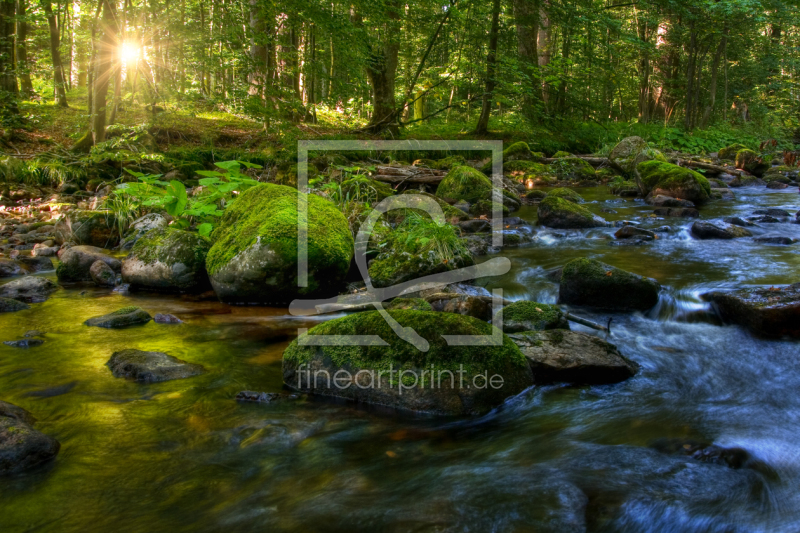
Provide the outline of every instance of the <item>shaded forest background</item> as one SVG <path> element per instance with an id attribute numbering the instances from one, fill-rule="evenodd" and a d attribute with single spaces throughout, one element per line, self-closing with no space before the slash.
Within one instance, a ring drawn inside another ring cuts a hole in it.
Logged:
<path id="1" fill-rule="evenodd" d="M 708 152 L 739 139 L 753 143 L 772 137 L 789 150 L 800 141 L 800 20 L 795 3 L 776 0 L 627 1 L 575 0 L 427 0 L 283 1 L 261 0 L 134 0 L 87 2 L 64 0 L 0 0 L 0 91 L 5 141 L 41 126 L 64 130 L 57 142 L 85 149 L 104 141 L 107 126 L 121 121 L 129 124 L 171 120 L 189 126 L 193 118 L 254 123 L 267 140 L 335 134 L 430 138 L 517 136 L 538 139 L 538 150 L 598 151 L 628 134 L 637 133 L 654 143 L 685 151 Z"/>

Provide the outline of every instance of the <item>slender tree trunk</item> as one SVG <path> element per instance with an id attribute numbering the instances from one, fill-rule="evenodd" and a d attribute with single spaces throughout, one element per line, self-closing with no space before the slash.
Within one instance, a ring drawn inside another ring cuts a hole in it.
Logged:
<path id="1" fill-rule="evenodd" d="M 102 35 L 97 44 L 97 55 L 95 72 L 92 117 L 92 133 L 94 145 L 105 140 L 107 97 L 110 79 L 112 72 L 113 58 L 117 48 L 117 23 L 115 13 L 115 4 L 108 0 L 102 0 L 102 17 L 100 23 L 100 28 Z"/>
<path id="2" fill-rule="evenodd" d="M 684 121 L 684 125 L 687 130 L 693 129 L 692 119 L 694 106 L 694 92 L 695 70 L 697 51 L 697 36 L 694 30 L 694 23 L 692 23 L 690 29 L 689 62 L 688 62 L 686 78 L 686 104 Z"/>
<path id="3" fill-rule="evenodd" d="M 261 6 L 259 0 L 250 0 L 250 21 L 251 37 L 250 56 L 252 63 L 251 71 L 248 78 L 249 84 L 249 88 L 248 93 L 252 96 L 260 95 L 263 99 L 267 61 L 267 49 L 264 43 L 266 35 L 266 23 L 263 11 Z"/>
<path id="4" fill-rule="evenodd" d="M 487 56 L 487 66 L 485 87 L 485 91 L 483 95 L 481 112 L 475 129 L 475 133 L 480 135 L 488 133 L 488 126 L 492 105 L 494 95 L 496 70 L 497 54 L 499 27 L 500 0 L 493 0 L 491 30 L 490 28 L 489 48 Z"/>
<path id="5" fill-rule="evenodd" d="M 48 22 L 50 48 L 54 72 L 54 87 L 56 104 L 62 107 L 68 107 L 68 105 L 65 88 L 64 70 L 59 48 L 60 46 L 60 40 L 58 24 L 57 20 L 53 12 L 50 0 L 39 0 Z"/>
<path id="6" fill-rule="evenodd" d="M 113 55 L 112 69 L 114 70 L 114 90 L 113 103 L 108 120 L 108 125 L 116 124 L 116 114 L 121 101 L 122 77 L 122 64 L 119 46 Z M 125 42 L 125 32 L 127 12 L 129 5 L 128 0 L 125 0 L 122 13 L 118 23 L 119 30 L 119 36 L 118 41 L 120 45 Z"/>
<path id="7" fill-rule="evenodd" d="M 14 0 L 0 0 L 0 101 L 3 105 L 0 108 L 14 114 L 18 112 L 15 100 L 18 95 L 18 87 L 13 64 L 14 54 L 15 13 L 16 9 Z"/>
<path id="8" fill-rule="evenodd" d="M 18 0 L 16 9 L 17 13 L 16 44 L 17 69 L 20 86 L 20 93 L 25 97 L 30 97 L 34 92 L 29 70 L 27 48 L 27 41 L 28 25 L 26 20 L 27 0 Z"/>
<path id="9" fill-rule="evenodd" d="M 373 112 L 367 128 L 377 131 L 392 127 L 396 119 L 395 81 L 398 63 L 399 49 L 399 33 L 400 7 L 395 1 L 389 8 L 389 17 L 390 21 L 387 26 L 385 40 L 380 48 L 374 47 L 367 64 L 367 72 L 372 94 Z"/>
<path id="10" fill-rule="evenodd" d="M 711 69 L 711 76 L 709 86 L 709 100 L 703 115 L 701 125 L 704 128 L 708 126 L 715 107 L 717 88 L 718 73 L 719 67 L 727 42 L 727 36 L 728 30 L 726 27 L 722 36 L 721 35 L 720 41 L 715 53 Z"/>
<path id="11" fill-rule="evenodd" d="M 523 93 L 523 115 L 529 120 L 534 120 L 541 97 L 541 83 L 537 72 L 538 60 L 538 48 L 537 41 L 539 29 L 539 0 L 514 0 L 514 13 L 516 21 L 516 29 L 518 44 L 517 48 L 522 65 L 523 72 L 527 77 L 529 82 Z"/>
<path id="12" fill-rule="evenodd" d="M 538 30 L 538 40 L 537 44 L 538 58 L 538 64 L 540 73 L 549 65 L 552 55 L 552 35 L 550 19 L 547 10 L 549 7 L 549 0 L 543 0 L 540 4 Z M 550 89 L 549 85 L 545 82 L 542 87 L 542 98 L 546 108 L 549 101 L 549 93 Z"/>

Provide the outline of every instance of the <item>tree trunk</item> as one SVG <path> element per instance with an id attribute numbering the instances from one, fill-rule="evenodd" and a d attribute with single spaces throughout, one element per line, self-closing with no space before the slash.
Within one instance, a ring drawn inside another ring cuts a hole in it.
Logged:
<path id="1" fill-rule="evenodd" d="M 496 67 L 499 27 L 500 0 L 493 0 L 491 29 L 490 30 L 489 48 L 487 56 L 487 65 L 485 89 L 483 96 L 481 113 L 478 120 L 475 130 L 475 134 L 486 134 L 488 131 L 488 125 L 491 112 L 495 86 Z"/>
<path id="2" fill-rule="evenodd" d="M 122 79 L 122 63 L 119 48 L 116 51 L 113 55 L 113 59 L 112 68 L 114 72 L 114 89 L 113 102 L 108 120 L 108 125 L 116 124 L 116 114 L 121 101 Z M 123 7 L 123 12 L 119 20 L 118 25 L 119 36 L 118 41 L 120 46 L 124 43 L 126 38 L 125 33 L 126 21 L 127 13 L 129 5 L 128 0 L 125 0 Z"/>
<path id="3" fill-rule="evenodd" d="M 523 93 L 523 115 L 529 120 L 534 120 L 541 97 L 541 87 L 536 66 L 538 65 L 538 51 L 537 40 L 539 29 L 539 0 L 514 0 L 514 11 L 518 44 L 518 52 L 522 65 L 523 73 L 528 77 L 528 84 Z"/>
<path id="4" fill-rule="evenodd" d="M 694 28 L 694 23 L 691 24 L 690 31 L 689 58 L 686 77 L 686 105 L 684 121 L 684 125 L 687 130 L 691 130 L 693 127 L 692 119 L 694 106 L 694 92 L 695 70 L 697 51 L 697 46 L 696 42 L 697 38 Z"/>
<path id="5" fill-rule="evenodd" d="M 28 63 L 27 42 L 28 25 L 26 20 L 27 0 L 18 0 L 17 5 L 16 51 L 17 57 L 17 69 L 20 85 L 20 91 L 23 96 L 30 97 L 34 92 L 30 75 Z"/>
<path id="6" fill-rule="evenodd" d="M 94 81 L 93 102 L 91 130 L 94 144 L 105 141 L 106 112 L 107 106 L 106 102 L 111 74 L 114 54 L 117 48 L 117 31 L 115 11 L 115 4 L 108 0 L 102 0 L 102 17 L 100 23 L 100 28 L 102 35 L 97 44 L 97 54 Z"/>
<path id="7" fill-rule="evenodd" d="M 543 0 L 540 5 L 539 15 L 537 48 L 538 54 L 538 64 L 540 73 L 549 65 L 552 55 L 552 36 L 550 19 L 546 10 L 549 6 L 549 0 Z M 543 82 L 542 91 L 542 97 L 545 107 L 549 101 L 549 84 Z"/>
<path id="8" fill-rule="evenodd" d="M 50 0 L 39 0 L 48 22 L 49 32 L 49 41 L 54 73 L 54 82 L 55 98 L 56 104 L 62 107 L 68 107 L 66 95 L 63 65 L 59 49 L 60 45 L 60 40 L 58 23 L 52 9 Z"/>
<path id="9" fill-rule="evenodd" d="M 16 8 L 14 0 L 0 0 L 0 102 L 5 110 L 14 114 L 18 112 L 15 101 L 18 94 L 17 82 L 13 64 L 14 50 L 15 12 Z"/>
<path id="10" fill-rule="evenodd" d="M 250 0 L 250 27 L 252 34 L 251 38 L 250 55 L 252 63 L 251 71 L 248 78 L 249 84 L 249 94 L 252 96 L 259 96 L 264 97 L 265 72 L 267 65 L 267 51 L 264 41 L 266 34 L 266 24 L 264 14 L 258 0 Z"/>
<path id="11" fill-rule="evenodd" d="M 709 100 L 704 112 L 702 119 L 701 126 L 703 128 L 707 127 L 710 121 L 715 105 L 717 89 L 718 72 L 723 53 L 727 43 L 727 37 L 728 29 L 726 28 L 721 38 L 713 59 L 711 70 L 711 77 L 709 85 Z"/>
<path id="12" fill-rule="evenodd" d="M 374 131 L 379 131 L 391 127 L 396 121 L 395 81 L 398 63 L 399 47 L 399 27 L 400 13 L 398 5 L 395 1 L 389 8 L 388 17 L 390 21 L 387 27 L 385 40 L 381 47 L 372 50 L 367 65 L 367 74 L 372 93 L 373 109 L 371 118 L 367 128 Z"/>

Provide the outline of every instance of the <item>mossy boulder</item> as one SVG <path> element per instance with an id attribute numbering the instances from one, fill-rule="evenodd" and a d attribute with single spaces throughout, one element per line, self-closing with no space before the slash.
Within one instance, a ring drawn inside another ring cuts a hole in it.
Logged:
<path id="1" fill-rule="evenodd" d="M 472 265 L 474 261 L 464 245 L 454 250 L 453 256 L 450 260 L 444 259 L 432 248 L 427 246 L 427 242 L 412 238 L 404 227 L 401 226 L 389 234 L 378 246 L 379 253 L 369 264 L 368 272 L 373 286 L 380 288 L 393 286 L 401 283 L 418 279 L 425 276 L 443 273 L 455 269 Z M 452 235 L 431 236 L 432 239 L 446 238 L 450 246 L 458 246 L 458 237 L 460 233 L 457 228 L 452 228 Z"/>
<path id="2" fill-rule="evenodd" d="M 637 136 L 632 136 L 623 139 L 612 149 L 609 155 L 609 159 L 613 165 L 624 172 L 629 175 L 633 175 L 639 164 L 643 162 L 652 160 L 666 162 L 666 158 L 657 150 L 648 147 L 647 141 Z"/>
<path id="3" fill-rule="evenodd" d="M 724 160 L 735 160 L 736 155 L 739 151 L 747 149 L 745 145 L 738 143 L 734 144 L 723 148 L 718 151 L 718 158 Z"/>
<path id="4" fill-rule="evenodd" d="M 687 168 L 659 161 L 654 160 L 640 163 L 637 168 L 645 192 L 654 195 L 661 195 L 688 200 L 697 204 L 705 202 L 710 198 L 711 188 L 707 179 L 700 174 Z"/>
<path id="5" fill-rule="evenodd" d="M 551 329 L 569 329 L 569 324 L 558 306 L 523 300 L 515 302 L 505 307 L 497 313 L 502 317 L 502 325 L 503 331 L 507 332 L 537 331 Z M 497 322 L 498 317 L 493 321 Z"/>
<path id="6" fill-rule="evenodd" d="M 170 221 L 167 216 L 157 213 L 150 213 L 137 219 L 131 223 L 120 244 L 120 250 L 131 250 L 135 244 L 137 240 L 149 232 L 157 228 L 164 228 L 168 226 Z"/>
<path id="7" fill-rule="evenodd" d="M 188 363 L 182 360 L 161 352 L 154 352 L 130 349 L 113 352 L 111 359 L 106 364 L 116 378 L 123 378 L 142 383 L 153 383 L 179 379 L 184 379 L 202 374 L 206 371 L 201 365 Z"/>
<path id="8" fill-rule="evenodd" d="M 227 208 L 218 227 L 212 234 L 213 244 L 207 255 L 206 266 L 212 285 L 221 301 L 240 304 L 284 304 L 296 298 L 336 294 L 346 277 L 354 251 L 354 242 L 347 220 L 333 203 L 316 195 L 306 195 L 288 187 L 270 184 L 263 184 L 248 189 Z M 306 198 L 308 209 L 307 238 L 308 282 L 306 287 L 298 287 L 298 201 L 301 194 Z"/>
<path id="9" fill-rule="evenodd" d="M 104 248 L 111 248 L 117 245 L 120 239 L 116 218 L 113 212 L 109 211 L 74 210 L 69 212 L 56 222 L 53 235 L 56 242 L 93 246 Z"/>
<path id="10" fill-rule="evenodd" d="M 392 187 L 385 183 L 370 179 L 362 176 L 358 176 L 342 182 L 341 187 L 341 191 L 343 195 L 348 197 L 352 200 L 359 201 L 368 201 L 374 204 L 387 198 L 394 195 L 395 191 Z"/>
<path id="11" fill-rule="evenodd" d="M 449 204 L 437 196 L 415 189 L 408 189 L 402 194 L 421 195 L 433 199 L 441 207 L 445 220 L 449 223 L 453 224 L 462 221 L 471 219 L 470 215 L 466 212 Z M 389 218 L 396 221 L 401 221 L 410 212 L 414 212 L 426 216 L 430 216 L 426 211 L 414 209 L 403 209 L 389 212 Z"/>
<path id="12" fill-rule="evenodd" d="M 465 165 L 466 161 L 464 157 L 460 155 L 454 155 L 435 161 L 433 168 L 441 170 L 448 170 L 456 166 Z"/>
<path id="13" fill-rule="evenodd" d="M 36 419 L 26 410 L 0 400 L 0 476 L 18 473 L 54 459 L 60 450 L 60 442 L 34 429 Z"/>
<path id="14" fill-rule="evenodd" d="M 205 266 L 206 257 L 211 246 L 210 240 L 196 233 L 168 227 L 162 227 L 150 231 L 137 241 L 130 255 L 122 262 L 122 281 L 130 284 L 132 289 L 140 289 L 170 292 L 200 292 L 211 288 Z"/>
<path id="15" fill-rule="evenodd" d="M 429 350 L 422 351 L 396 335 L 390 326 L 378 312 L 359 313 L 320 324 L 289 345 L 283 355 L 283 377 L 285 385 L 300 391 L 407 410 L 446 415 L 476 415 L 483 414 L 500 405 L 509 397 L 520 393 L 532 384 L 533 378 L 527 361 L 514 343 L 504 334 L 483 321 L 459 314 L 408 310 L 394 310 L 387 313 L 404 328 L 411 328 L 429 343 Z M 352 346 L 304 346 L 299 342 L 320 335 L 339 337 L 343 335 L 373 335 L 383 340 L 386 345 Z M 487 340 L 476 345 L 449 346 L 442 335 L 490 336 L 494 333 L 501 343 L 495 346 Z"/>
<path id="16" fill-rule="evenodd" d="M 527 160 L 515 160 L 504 164 L 503 170 L 505 175 L 510 175 L 513 177 L 532 178 L 541 177 L 539 176 L 551 177 L 552 173 L 551 167 L 545 164 Z"/>
<path id="17" fill-rule="evenodd" d="M 552 197 L 549 195 L 538 204 L 538 220 L 540 225 L 558 229 L 575 229 L 599 227 L 607 226 L 608 224 L 604 219 L 591 213 L 588 209 L 562 198 L 556 197 Z"/>
<path id="18" fill-rule="evenodd" d="M 474 168 L 466 166 L 457 166 L 450 170 L 438 186 L 436 196 L 444 199 L 457 200 L 463 200 L 472 203 L 484 198 L 486 194 L 492 190 L 492 182 L 483 174 Z"/>
<path id="19" fill-rule="evenodd" d="M 152 318 L 147 312 L 136 306 L 128 306 L 111 313 L 87 319 L 84 324 L 88 326 L 98 327 L 110 329 L 115 329 L 138 325 L 142 325 L 148 323 Z"/>
<path id="20" fill-rule="evenodd" d="M 745 175 L 735 177 L 729 184 L 729 187 L 734 188 L 747 187 L 751 187 L 764 186 L 766 182 L 754 176 Z"/>
<path id="21" fill-rule="evenodd" d="M 584 199 L 576 192 L 571 189 L 567 188 L 557 188 L 548 192 L 546 196 L 552 197 L 561 198 L 569 201 L 576 204 L 580 204 L 584 203 Z"/>
<path id="22" fill-rule="evenodd" d="M 565 304 L 587 306 L 615 310 L 636 310 L 645 311 L 651 308 L 657 303 L 660 286 L 657 281 L 587 258 L 578 258 L 567 263 L 562 270 L 559 292 L 559 302 Z"/>
<path id="23" fill-rule="evenodd" d="M 428 303 L 424 298 L 394 298 L 385 308 L 389 310 L 406 310 L 429 311 L 433 310 L 430 303 Z"/>
<path id="24" fill-rule="evenodd" d="M 528 144 L 524 142 L 516 142 L 507 147 L 503 152 L 503 162 L 505 163 L 517 160 L 530 160 L 533 156 Z"/>
<path id="25" fill-rule="evenodd" d="M 574 155 L 570 153 L 565 151 L 558 151 L 553 154 L 552 158 L 557 159 L 572 157 Z"/>
<path id="26" fill-rule="evenodd" d="M 483 217 L 494 218 L 495 208 L 499 208 L 499 210 L 502 214 L 502 217 L 507 217 L 510 213 L 510 208 L 503 203 L 495 202 L 491 201 L 493 200 L 483 199 L 476 202 L 470 206 L 470 214 L 476 217 L 485 216 Z"/>
<path id="27" fill-rule="evenodd" d="M 589 181 L 597 179 L 597 176 L 593 167 L 586 161 L 577 157 L 571 156 L 558 158 L 560 159 L 550 165 L 553 172 L 560 180 Z"/>
<path id="28" fill-rule="evenodd" d="M 736 154 L 735 163 L 737 168 L 742 169 L 755 176 L 761 178 L 770 168 L 770 162 L 765 160 L 759 154 L 752 150 L 746 149 L 741 149 Z"/>
<path id="29" fill-rule="evenodd" d="M 526 192 L 524 197 L 528 200 L 535 201 L 540 201 L 544 199 L 547 195 L 545 191 L 537 189 L 533 189 Z"/>
<path id="30" fill-rule="evenodd" d="M 60 261 L 56 271 L 59 281 L 66 282 L 92 281 L 90 270 L 93 263 L 99 260 L 103 261 L 116 272 L 121 271 L 121 262 L 117 259 L 106 254 L 99 248 L 92 246 L 74 246 L 61 252 Z"/>
<path id="31" fill-rule="evenodd" d="M 23 302 L 16 300 L 10 298 L 0 297 L 0 313 L 15 312 L 23 310 L 30 309 L 29 305 Z"/>
<path id="32" fill-rule="evenodd" d="M 623 197 L 634 197 L 639 196 L 641 192 L 637 184 L 631 180 L 619 180 L 611 183 L 608 185 L 610 193 Z"/>

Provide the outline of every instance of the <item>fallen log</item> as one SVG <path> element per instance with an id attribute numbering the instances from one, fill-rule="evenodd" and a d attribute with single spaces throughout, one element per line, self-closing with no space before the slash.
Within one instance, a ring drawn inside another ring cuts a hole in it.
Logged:
<path id="1" fill-rule="evenodd" d="M 726 167 L 702 162 L 686 160 L 675 160 L 677 165 L 695 169 L 702 169 L 713 175 L 717 175 L 725 173 L 741 177 L 749 174 L 741 170 Z"/>
<path id="2" fill-rule="evenodd" d="M 392 183 L 401 183 L 405 182 L 412 183 L 440 183 L 444 178 L 447 172 L 421 167 L 406 167 L 380 166 L 376 168 L 376 173 L 372 178 L 378 181 Z"/>
<path id="3" fill-rule="evenodd" d="M 604 167 L 613 166 L 609 159 L 604 157 L 589 156 L 581 155 L 574 156 L 587 162 L 591 165 L 595 167 Z M 555 163 L 561 160 L 563 158 L 545 158 L 540 161 L 548 164 Z"/>
<path id="4" fill-rule="evenodd" d="M 607 327 L 580 317 L 575 316 L 570 313 L 565 313 L 564 316 L 567 320 L 574 322 L 599 331 L 609 332 L 610 330 L 611 319 L 609 319 Z"/>

